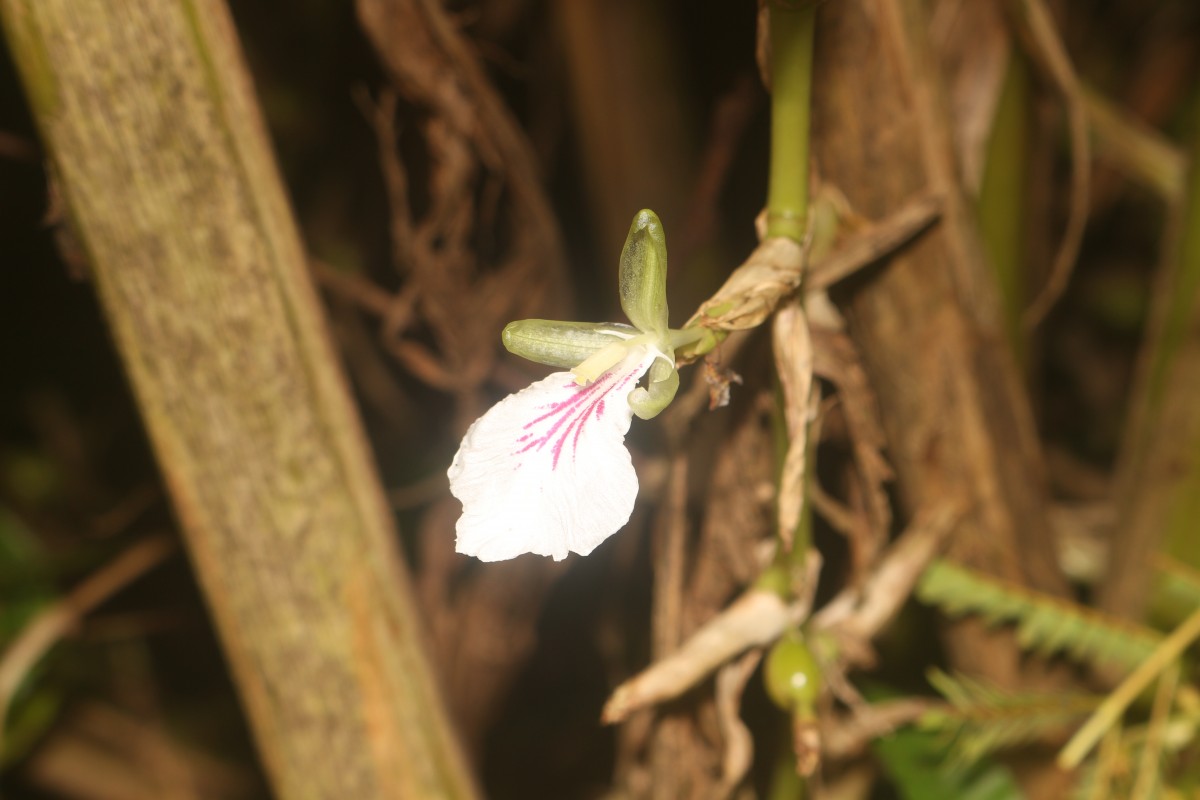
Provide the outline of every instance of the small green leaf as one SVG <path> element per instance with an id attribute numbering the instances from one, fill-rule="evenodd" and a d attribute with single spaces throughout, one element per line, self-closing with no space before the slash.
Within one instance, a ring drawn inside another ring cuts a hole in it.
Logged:
<path id="1" fill-rule="evenodd" d="M 643 209 L 635 215 L 621 255 L 619 274 L 619 290 L 622 309 L 634 326 L 643 331 L 655 333 L 665 337 L 668 327 L 668 310 L 666 293 L 667 253 L 665 237 L 660 219 L 653 211 Z"/>

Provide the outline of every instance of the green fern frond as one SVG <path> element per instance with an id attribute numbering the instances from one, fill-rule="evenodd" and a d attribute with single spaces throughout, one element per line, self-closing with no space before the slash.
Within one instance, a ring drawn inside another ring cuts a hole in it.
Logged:
<path id="1" fill-rule="evenodd" d="M 1158 553 L 1151 557 L 1156 570 L 1156 579 L 1153 589 L 1151 601 L 1151 617 L 1155 625 L 1161 625 L 1168 628 L 1177 624 L 1193 610 L 1200 606 L 1200 571 L 1163 553 Z"/>
<path id="2" fill-rule="evenodd" d="M 939 559 L 927 568 L 917 588 L 917 596 L 924 603 L 937 606 L 949 615 L 978 614 L 991 624 L 1012 623 L 1017 624 L 1017 641 L 1022 648 L 1047 657 L 1062 652 L 1078 660 L 1094 664 L 1114 665 L 1130 669 L 1149 656 L 1161 641 L 1161 636 L 1150 629 L 1122 621 L 1077 604 L 1040 594 Z"/>
<path id="3" fill-rule="evenodd" d="M 1090 714 L 1102 700 L 1102 696 L 1077 693 L 1010 692 L 982 681 L 959 674 L 953 676 L 935 669 L 928 674 L 929 683 L 948 701 L 949 706 L 929 711 L 920 720 L 920 728 L 939 732 L 949 738 L 949 759 L 960 767 L 973 766 L 992 752 L 1068 733 L 1071 727 Z"/>

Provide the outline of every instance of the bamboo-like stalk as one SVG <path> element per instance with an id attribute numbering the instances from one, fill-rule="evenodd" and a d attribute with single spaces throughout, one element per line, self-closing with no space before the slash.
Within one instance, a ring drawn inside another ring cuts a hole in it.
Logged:
<path id="1" fill-rule="evenodd" d="M 1196 534 L 1200 510 L 1200 418 L 1195 400 L 1200 390 L 1200 131 L 1193 138 L 1192 161 L 1186 184 L 1184 201 L 1173 209 L 1166 256 L 1158 284 L 1139 376 L 1134 389 L 1133 412 L 1128 423 L 1118 475 L 1118 523 L 1110 557 L 1110 569 L 1099 594 L 1102 607 L 1114 613 L 1138 619 L 1149 601 L 1155 612 L 1177 619 L 1188 611 L 1166 608 L 1154 594 L 1150 556 L 1160 551 L 1193 568 L 1200 567 L 1200 537 Z"/>
<path id="2" fill-rule="evenodd" d="M 771 133 L 766 224 L 766 237 L 785 237 L 803 245 L 809 226 L 809 156 L 814 36 L 816 21 L 815 3 L 802 2 L 796 5 L 777 3 L 768 6 L 768 31 L 770 46 Z M 812 511 L 808 499 L 813 481 L 817 424 L 810 412 L 816 407 L 818 389 L 813 379 L 812 340 L 803 310 L 803 294 L 799 294 L 790 303 L 777 311 L 773 321 L 773 341 L 780 391 L 776 394 L 788 440 L 781 466 L 777 496 L 780 541 L 774 570 L 781 570 L 788 595 L 801 586 L 806 574 L 805 565 L 812 538 Z M 800 766 L 796 761 L 802 749 L 802 731 L 815 721 L 811 708 L 793 708 L 792 750 L 781 758 L 799 779 L 793 786 L 796 798 L 809 797 L 808 777 L 816 770 L 816 760 Z M 770 793 L 777 796 L 792 779 L 780 776 L 777 768 Z"/>
<path id="3" fill-rule="evenodd" d="M 801 242 L 806 234 L 809 197 L 809 153 L 815 8 L 814 4 L 805 2 L 794 7 L 779 3 L 769 6 L 769 24 L 771 95 L 771 137 L 766 236 L 785 236 Z"/>
<path id="4" fill-rule="evenodd" d="M 807 233 L 809 209 L 809 152 L 814 34 L 816 13 L 814 3 L 804 2 L 794 6 L 781 3 L 769 5 L 768 28 L 770 47 L 771 130 L 766 237 L 785 237 L 802 244 Z M 789 568 L 801 574 L 811 538 L 811 511 L 806 499 L 813 471 L 814 424 L 808 419 L 813 392 L 811 343 L 805 317 L 800 309 L 798 314 L 782 311 L 783 317 L 775 320 L 775 336 L 797 339 L 776 344 L 787 432 L 790 441 L 783 458 L 779 491 L 781 552 Z M 806 363 L 787 363 L 783 351 L 792 351 L 792 358 Z M 800 497 L 787 498 L 788 492 L 799 493 Z M 788 480 L 798 473 L 800 481 Z M 803 303 L 801 294 L 795 302 Z"/>
<path id="5" fill-rule="evenodd" d="M 275 164 L 228 11 L 220 0 L 0 0 L 5 35 L 28 94 L 76 234 L 86 250 L 102 305 L 132 386 L 274 789 L 280 799 L 321 798 L 473 797 L 475 791 L 439 701 L 386 505 L 306 267 L 306 259 Z"/>

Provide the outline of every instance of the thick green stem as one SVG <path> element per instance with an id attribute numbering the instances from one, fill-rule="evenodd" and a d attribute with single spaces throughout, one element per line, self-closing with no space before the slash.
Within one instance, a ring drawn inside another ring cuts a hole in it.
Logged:
<path id="1" fill-rule="evenodd" d="M 816 6 L 811 2 L 781 3 L 770 6 L 769 29 L 772 102 L 771 157 L 769 171 L 767 237 L 788 237 L 798 242 L 803 241 L 807 230 L 812 71 Z M 781 555 L 791 570 L 803 571 L 804 558 L 810 544 L 811 515 L 806 502 L 790 545 L 781 548 Z M 809 459 L 804 481 L 804 491 L 807 496 L 813 464 Z M 812 437 L 812 426 L 806 424 L 805 441 Z M 807 404 L 807 396 L 787 400 Z"/>
<path id="2" fill-rule="evenodd" d="M 771 116 L 771 145 L 768 202 L 767 237 L 782 236 L 802 241 L 805 235 L 808 206 L 809 141 L 815 6 L 808 2 L 771 4 L 769 29 L 771 52 L 770 66 L 772 87 Z"/>

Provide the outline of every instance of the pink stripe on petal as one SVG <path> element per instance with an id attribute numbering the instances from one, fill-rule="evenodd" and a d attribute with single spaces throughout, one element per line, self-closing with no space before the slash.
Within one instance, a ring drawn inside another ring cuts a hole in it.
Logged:
<path id="1" fill-rule="evenodd" d="M 550 410 L 524 425 L 523 429 L 527 431 L 543 423 L 551 423 L 547 430 L 526 433 L 516 439 L 516 443 L 525 445 L 515 451 L 514 455 L 540 450 L 551 444 L 551 469 L 557 469 L 564 448 L 569 440 L 572 446 L 572 460 L 577 450 L 580 437 L 589 418 L 598 418 L 603 414 L 605 397 L 612 392 L 625 389 L 639 374 L 639 370 L 633 368 L 618 377 L 611 371 L 603 375 L 591 384 L 579 386 L 571 397 L 541 406 Z"/>

